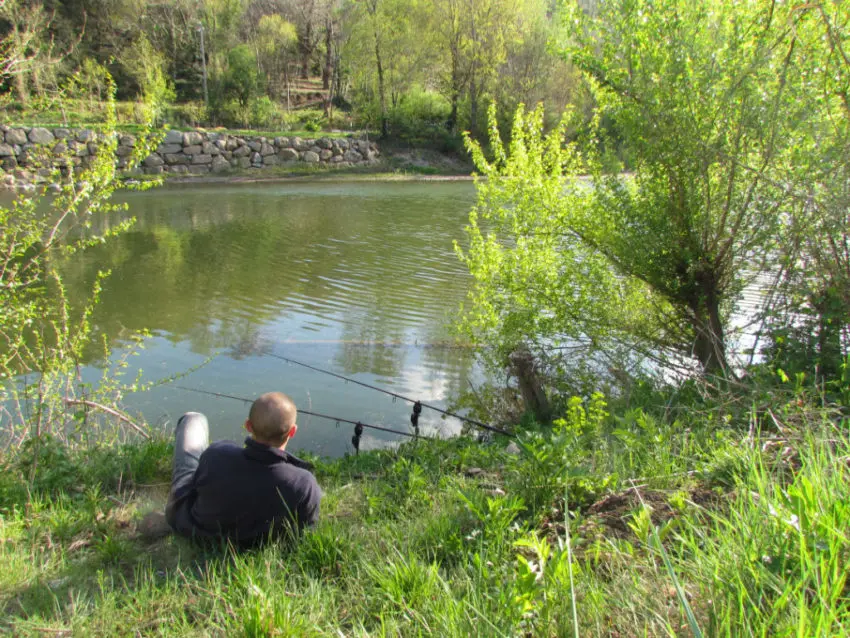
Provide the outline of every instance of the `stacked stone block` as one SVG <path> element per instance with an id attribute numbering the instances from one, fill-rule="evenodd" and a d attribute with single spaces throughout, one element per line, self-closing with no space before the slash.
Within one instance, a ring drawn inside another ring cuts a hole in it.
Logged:
<path id="1" fill-rule="evenodd" d="M 339 138 L 265 137 L 201 131 L 171 131 L 167 132 L 156 151 L 143 160 L 133 173 L 190 175 L 225 174 L 236 169 L 261 169 L 274 166 L 291 166 L 299 163 L 345 167 L 376 162 L 380 154 L 376 143 L 355 137 Z M 50 174 L 50 166 L 86 167 L 98 148 L 98 133 L 88 129 L 73 130 L 65 128 L 21 127 L 0 126 L 0 183 L 9 186 L 43 182 Z M 117 168 L 126 169 L 136 141 L 133 135 L 120 134 L 115 154 Z"/>

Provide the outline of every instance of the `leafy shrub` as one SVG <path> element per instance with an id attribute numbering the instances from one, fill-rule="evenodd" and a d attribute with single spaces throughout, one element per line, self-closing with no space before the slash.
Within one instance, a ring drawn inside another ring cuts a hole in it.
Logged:
<path id="1" fill-rule="evenodd" d="M 227 57 L 228 67 L 224 76 L 223 86 L 225 98 L 237 100 L 242 107 L 247 107 L 253 98 L 260 94 L 263 88 L 264 81 L 257 68 L 256 56 L 248 45 L 240 45 L 230 50 Z"/>
<path id="2" fill-rule="evenodd" d="M 569 408 L 563 418 L 555 420 L 552 429 L 544 432 L 534 431 L 525 432 L 518 440 L 521 454 L 510 459 L 511 475 L 511 493 L 523 498 L 530 512 L 541 512 L 568 494 L 570 503 L 576 505 L 589 504 L 606 489 L 616 483 L 617 476 L 594 468 L 591 450 L 599 445 L 603 425 L 609 417 L 603 395 L 595 394 L 586 402 L 576 396 L 568 401 Z"/>
<path id="3" fill-rule="evenodd" d="M 233 99 L 215 103 L 211 108 L 213 118 L 217 124 L 227 127 L 239 128 L 247 126 L 250 118 L 249 111 L 238 102 L 238 100 Z"/>
<path id="4" fill-rule="evenodd" d="M 65 84 L 65 94 L 67 98 L 83 100 L 88 102 L 89 109 L 93 109 L 104 100 L 108 86 L 105 80 L 105 68 L 93 59 L 86 58 Z"/>
<path id="5" fill-rule="evenodd" d="M 200 102 L 189 102 L 181 104 L 175 104 L 170 106 L 166 114 L 166 119 L 172 126 L 181 127 L 194 127 L 207 122 L 209 117 L 206 107 Z"/>
<path id="6" fill-rule="evenodd" d="M 449 102 L 442 96 L 433 92 L 420 90 L 411 92 L 402 96 L 398 103 L 389 109 L 387 116 L 390 137 L 399 140 L 416 147 L 432 148 L 445 152 L 460 152 L 463 146 L 460 136 L 450 131 L 447 126 L 451 108 Z M 362 128 L 378 129 L 380 125 L 380 108 L 376 100 L 359 102 L 355 116 L 355 125 Z"/>
<path id="7" fill-rule="evenodd" d="M 257 128 L 268 129 L 280 129 L 284 123 L 285 119 L 278 106 L 272 99 L 267 96 L 263 96 L 252 100 L 250 107 L 250 121 L 251 125 Z"/>
<path id="8" fill-rule="evenodd" d="M 155 48 L 145 34 L 141 33 L 137 39 L 121 53 L 119 62 L 137 85 L 146 110 L 154 122 L 160 122 L 169 104 L 173 103 L 176 97 L 173 84 L 165 69 L 167 64 L 165 56 Z M 88 70 L 92 73 L 103 75 L 106 71 L 102 67 Z"/>
<path id="9" fill-rule="evenodd" d="M 232 128 L 243 128 L 250 127 L 262 130 L 286 130 L 290 128 L 292 119 L 271 99 L 267 96 L 250 99 L 249 104 L 243 105 L 238 99 L 229 99 L 222 101 L 214 101 L 210 108 L 210 118 L 220 125 Z"/>
<path id="10" fill-rule="evenodd" d="M 311 132 L 317 132 L 321 130 L 322 126 L 321 122 L 316 119 L 309 119 L 304 124 L 304 129 Z"/>
<path id="11" fill-rule="evenodd" d="M 135 102 L 123 102 L 116 104 L 116 117 L 117 121 L 123 124 L 130 123 L 135 123 L 139 121 L 137 106 Z"/>
<path id="12" fill-rule="evenodd" d="M 420 127 L 444 127 L 450 113 L 450 103 L 442 96 L 432 92 L 419 90 L 411 92 L 403 97 L 390 112 L 391 122 L 401 131 L 414 131 Z"/>
<path id="13" fill-rule="evenodd" d="M 291 113 L 291 119 L 288 126 L 292 130 L 304 130 L 312 132 L 317 132 L 323 129 L 325 121 L 324 111 L 318 109 L 302 109 Z"/>

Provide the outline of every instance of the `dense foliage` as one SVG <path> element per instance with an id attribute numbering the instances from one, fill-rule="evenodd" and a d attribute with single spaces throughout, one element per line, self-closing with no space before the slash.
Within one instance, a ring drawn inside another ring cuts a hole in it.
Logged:
<path id="1" fill-rule="evenodd" d="M 494 118 L 491 123 L 490 158 L 474 140 L 468 143 L 480 172 L 479 202 L 470 221 L 470 248 L 463 256 L 476 280 L 467 328 L 480 341 L 497 345 L 496 364 L 521 345 L 533 345 L 541 358 L 556 359 L 564 347 L 573 354 L 582 346 L 595 357 L 594 378 L 607 369 L 630 369 L 645 359 L 682 371 L 693 359 L 707 375 L 735 376 L 756 347 L 750 335 L 772 329 L 774 345 L 794 332 L 795 343 L 810 341 L 799 328 L 803 311 L 813 316 L 811 360 L 793 364 L 834 376 L 846 357 L 850 307 L 847 302 L 846 160 L 848 111 L 841 92 L 848 65 L 839 52 L 847 47 L 850 34 L 836 20 L 847 21 L 837 4 L 834 11 L 761 2 L 627 1 L 602 3 L 593 15 L 576 10 L 565 35 L 564 54 L 583 71 L 596 97 L 595 123 L 606 122 L 632 163 L 629 174 L 610 152 L 610 136 L 596 124 L 570 143 L 565 125 L 546 134 L 540 111 L 517 113 L 509 144 L 503 143 Z M 742 316 L 741 297 L 749 292 L 749 316 Z"/>
<path id="2" fill-rule="evenodd" d="M 575 97 L 576 82 L 566 64 L 546 48 L 547 40 L 559 24 L 553 2 L 546 0 L 437 0 L 214 0 L 202 3 L 186 1 L 11 0 L 0 6 L 0 57 L 6 59 L 0 93 L 10 114 L 18 107 L 25 118 L 51 111 L 60 94 L 87 102 L 97 87 L 80 82 L 70 87 L 68 79 L 97 65 L 106 66 L 116 79 L 121 100 L 156 94 L 167 107 L 165 115 L 176 125 L 209 124 L 271 128 L 298 127 L 301 112 L 311 109 L 328 120 L 342 109 L 355 119 L 346 123 L 407 139 L 414 130 L 414 139 L 452 146 L 461 130 L 480 128 L 488 101 L 496 101 L 511 110 L 521 99 L 532 103 L 542 99 L 555 114 Z"/>
<path id="3" fill-rule="evenodd" d="M 120 183 L 114 161 L 118 135 L 115 129 L 113 84 L 107 75 L 104 80 L 107 118 L 102 132 L 88 142 L 97 150 L 84 161 L 67 151 L 57 163 L 52 156 L 40 168 L 49 172 L 52 183 L 17 195 L 8 205 L 0 206 L 0 371 L 0 446 L 13 449 L 25 444 L 40 446 L 45 439 L 63 439 L 74 431 L 67 426 L 76 418 L 68 404 L 74 397 L 75 376 L 85 348 L 91 338 L 90 314 L 98 299 L 101 282 L 108 273 L 98 272 L 87 283 L 92 289 L 88 299 L 69 299 L 60 274 L 60 263 L 78 251 L 106 241 L 131 225 L 133 221 L 103 225 L 100 218 L 125 209 L 125 205 L 113 203 L 110 198 Z M 136 138 L 128 165 L 133 166 L 146 157 L 157 142 L 158 136 L 150 130 Z M 156 181 L 135 184 L 140 189 L 154 186 Z M 102 394 L 111 384 L 107 382 L 96 394 Z M 77 421 L 85 421 L 83 413 Z M 25 373 L 34 373 L 32 380 Z"/>

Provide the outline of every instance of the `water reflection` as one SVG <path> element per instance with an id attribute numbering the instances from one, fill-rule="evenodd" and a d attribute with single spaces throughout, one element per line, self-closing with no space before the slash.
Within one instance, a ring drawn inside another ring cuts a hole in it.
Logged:
<path id="1" fill-rule="evenodd" d="M 83 299 L 99 269 L 111 269 L 93 319 L 96 332 L 117 343 L 135 330 L 150 329 L 155 334 L 138 360 L 148 379 L 180 372 L 216 353 L 216 358 L 181 383 L 248 397 L 273 388 L 284 389 L 304 408 L 392 426 L 407 423 L 408 406 L 316 373 L 307 373 L 262 355 L 273 351 L 429 401 L 443 402 L 459 392 L 473 368 L 469 350 L 443 347 L 451 335 L 446 325 L 464 296 L 469 279 L 452 252 L 452 240 L 463 236 L 462 229 L 475 192 L 469 183 L 292 183 L 269 185 L 174 187 L 126 196 L 137 222 L 131 231 L 70 259 L 63 270 L 71 296 Z M 167 387 L 126 399 L 131 409 L 139 409 L 149 421 L 173 421 L 186 409 L 209 412 L 217 436 L 237 437 L 246 409 L 240 403 L 184 394 Z M 299 446 L 328 454 L 341 454 L 349 445 L 350 433 L 312 419 Z M 455 427 L 436 418 L 422 424 L 431 428 Z M 91 363 L 98 363 L 93 349 Z"/>

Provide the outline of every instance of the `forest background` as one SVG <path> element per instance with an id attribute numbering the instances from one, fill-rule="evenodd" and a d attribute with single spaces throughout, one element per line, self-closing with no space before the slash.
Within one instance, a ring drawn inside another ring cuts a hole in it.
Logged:
<path id="1" fill-rule="evenodd" d="M 554 122 L 568 104 L 582 102 L 580 81 L 570 65 L 548 46 L 560 23 L 555 0 L 223 0 L 161 2 L 157 0 L 95 0 L 47 1 L 8 0 L 0 5 L 4 82 L 0 86 L 0 110 L 8 121 L 37 121 L 58 124 L 97 122 L 104 96 L 103 67 L 114 77 L 117 88 L 119 124 L 142 121 L 140 102 L 157 102 L 159 120 L 175 126 L 251 127 L 266 130 L 337 128 L 371 129 L 408 142 L 454 152 L 462 149 L 460 131 L 469 130 L 476 137 L 486 124 L 486 104 L 496 102 L 500 113 L 511 114 L 519 103 L 544 103 Z"/>

